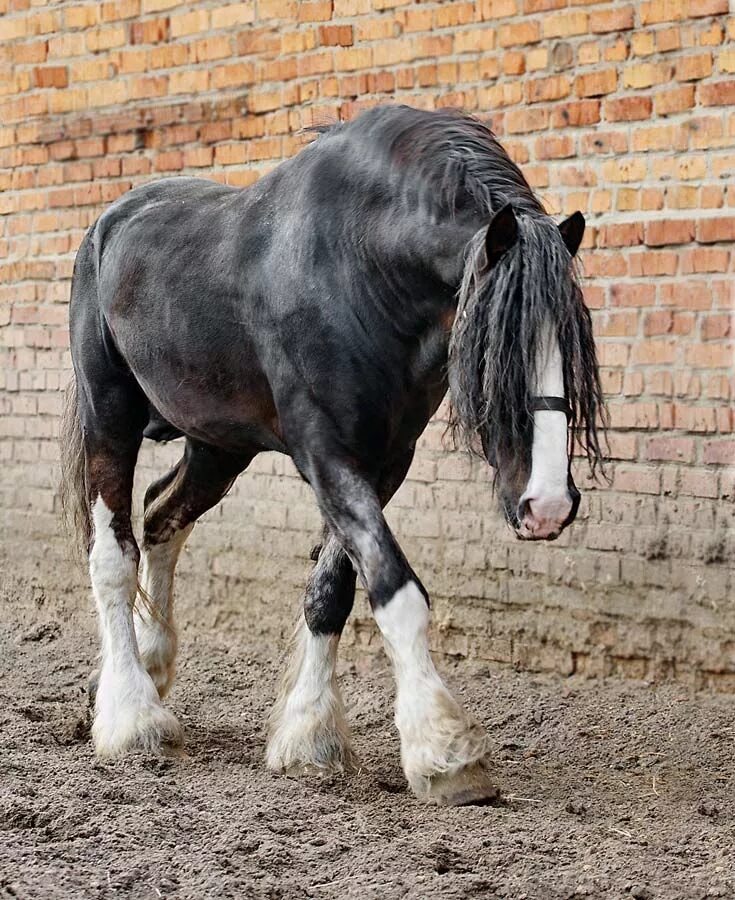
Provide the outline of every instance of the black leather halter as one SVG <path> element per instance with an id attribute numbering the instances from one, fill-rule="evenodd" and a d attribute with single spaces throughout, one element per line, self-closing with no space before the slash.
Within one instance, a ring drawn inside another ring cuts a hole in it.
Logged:
<path id="1" fill-rule="evenodd" d="M 550 396 L 535 396 L 531 398 L 530 411 L 534 412 L 547 410 L 552 411 L 559 411 L 565 413 L 568 421 L 572 418 L 571 410 L 567 401 L 564 397 Z"/>

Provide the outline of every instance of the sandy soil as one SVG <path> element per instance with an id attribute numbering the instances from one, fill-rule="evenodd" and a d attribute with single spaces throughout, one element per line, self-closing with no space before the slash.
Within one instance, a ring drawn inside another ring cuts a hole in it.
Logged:
<path id="1" fill-rule="evenodd" d="M 348 778 L 300 781 L 272 775 L 263 766 L 264 721 L 274 694 L 283 650 L 283 608 L 253 630 L 246 621 L 222 631 L 187 629 L 182 633 L 179 677 L 169 702 L 187 731 L 187 759 L 135 756 L 115 762 L 96 762 L 89 744 L 86 681 L 97 650 L 93 616 L 67 596 L 8 578 L 0 603 L 0 897 L 5 898 L 382 898 L 735 898 L 735 697 L 688 693 L 683 687 L 624 682 L 594 682 L 474 668 L 465 663 L 442 667 L 455 691 L 486 725 L 494 742 L 494 768 L 505 799 L 498 807 L 445 809 L 423 807 L 407 792 L 399 765 L 398 744 L 391 720 L 392 681 L 387 665 L 375 660 L 343 664 L 342 682 L 364 771 Z"/>

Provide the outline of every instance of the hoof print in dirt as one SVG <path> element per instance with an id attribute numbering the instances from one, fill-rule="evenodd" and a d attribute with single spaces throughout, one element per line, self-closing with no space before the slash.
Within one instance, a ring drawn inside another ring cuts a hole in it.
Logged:
<path id="1" fill-rule="evenodd" d="M 713 801 L 704 799 L 698 803 L 696 810 L 699 815 L 710 818 L 716 818 L 719 812 L 717 805 Z"/>

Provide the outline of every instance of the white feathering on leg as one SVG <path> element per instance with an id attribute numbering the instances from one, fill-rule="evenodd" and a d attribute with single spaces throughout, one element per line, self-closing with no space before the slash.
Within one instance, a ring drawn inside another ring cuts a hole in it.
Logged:
<path id="1" fill-rule="evenodd" d="M 288 667 L 269 721 L 269 735 L 266 759 L 268 767 L 276 771 L 298 772 L 312 768 L 341 771 L 352 768 L 354 761 L 350 745 L 350 734 L 336 677 L 336 661 L 339 635 L 316 635 L 311 632 L 302 615 L 296 631 Z"/>
<path id="2" fill-rule="evenodd" d="M 437 776 L 454 775 L 483 758 L 488 751 L 488 738 L 483 728 L 464 712 L 443 683 L 434 666 L 428 647 L 429 610 L 425 599 L 417 584 L 411 581 L 398 590 L 388 603 L 375 609 L 375 617 L 384 638 L 387 651 L 395 669 L 396 687 L 395 721 L 401 738 L 401 753 L 404 771 L 411 787 L 422 798 L 430 792 L 431 780 Z"/>
<path id="3" fill-rule="evenodd" d="M 174 716 L 161 705 L 155 685 L 141 664 L 132 619 L 132 605 L 135 597 L 137 566 L 134 557 L 121 547 L 112 527 L 113 513 L 99 496 L 93 506 L 94 541 L 90 556 L 90 572 L 93 590 L 98 609 L 102 642 L 102 662 L 95 702 L 95 718 L 92 731 L 96 750 L 100 756 L 117 755 L 135 747 L 154 751 L 159 749 L 162 742 L 179 742 L 180 728 Z"/>

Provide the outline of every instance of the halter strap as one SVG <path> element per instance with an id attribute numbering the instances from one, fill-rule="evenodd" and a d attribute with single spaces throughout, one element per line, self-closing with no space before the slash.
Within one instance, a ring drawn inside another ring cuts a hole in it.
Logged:
<path id="1" fill-rule="evenodd" d="M 531 398 L 530 410 L 533 412 L 549 410 L 550 411 L 558 411 L 563 412 L 569 421 L 571 418 L 571 410 L 565 397 L 549 396 L 535 396 Z"/>

